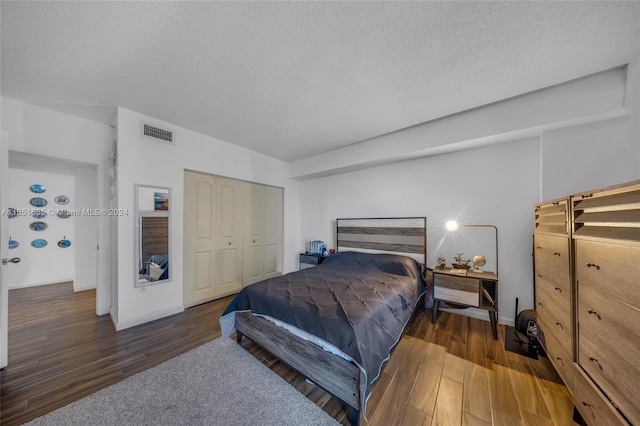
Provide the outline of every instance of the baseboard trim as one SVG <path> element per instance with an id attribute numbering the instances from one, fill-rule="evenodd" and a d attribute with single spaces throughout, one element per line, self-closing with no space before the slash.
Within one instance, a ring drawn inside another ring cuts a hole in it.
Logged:
<path id="1" fill-rule="evenodd" d="M 52 284 L 57 284 L 69 282 L 73 282 L 74 278 L 72 276 L 71 278 L 54 280 L 43 282 L 30 283 L 26 283 L 15 285 L 10 285 L 8 288 L 9 290 L 21 288 L 34 287 Z"/>
<path id="2" fill-rule="evenodd" d="M 186 309 L 181 305 L 160 311 L 158 311 L 145 315 L 133 318 L 127 321 L 118 321 L 117 318 L 114 324 L 117 332 L 129 328 L 133 327 L 153 321 L 182 312 Z M 112 310 L 111 318 L 114 319 L 113 312 Z"/>
<path id="3" fill-rule="evenodd" d="M 472 308 L 461 309 L 447 308 L 440 308 L 439 311 L 444 311 L 473 318 L 482 320 L 489 321 L 488 311 L 484 310 Z M 498 324 L 502 324 L 507 325 L 514 326 L 514 319 L 512 318 L 498 317 Z"/>

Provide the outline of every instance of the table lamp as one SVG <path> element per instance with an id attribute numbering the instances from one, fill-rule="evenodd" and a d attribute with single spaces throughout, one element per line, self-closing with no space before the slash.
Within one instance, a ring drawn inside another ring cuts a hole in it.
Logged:
<path id="1" fill-rule="evenodd" d="M 451 220 L 446 222 L 445 226 L 448 231 L 455 231 L 459 228 L 466 227 L 482 227 L 493 228 L 495 232 L 495 252 L 496 258 L 495 256 L 496 269 L 495 274 L 498 278 L 498 230 L 496 226 L 492 225 L 468 224 L 458 224 L 456 220 Z"/>

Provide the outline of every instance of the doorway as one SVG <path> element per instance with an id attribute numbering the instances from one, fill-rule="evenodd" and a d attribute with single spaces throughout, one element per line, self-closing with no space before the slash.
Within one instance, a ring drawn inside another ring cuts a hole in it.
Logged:
<path id="1" fill-rule="evenodd" d="M 98 233 L 100 217 L 92 214 L 98 205 L 98 165 L 58 159 L 21 152 L 9 151 L 8 156 L 8 167 L 5 174 L 9 185 L 3 185 L 7 193 L 3 203 L 8 208 L 14 208 L 21 216 L 14 216 L 6 221 L 9 234 L 3 244 L 10 240 L 9 258 L 21 258 L 7 270 L 6 279 L 8 290 L 34 291 L 34 295 L 43 292 L 47 284 L 68 282 L 73 292 L 98 288 Z M 90 309 L 97 311 L 95 295 Z M 7 325 L 12 322 L 7 310 Z M 7 341 L 10 350 L 11 341 Z"/>

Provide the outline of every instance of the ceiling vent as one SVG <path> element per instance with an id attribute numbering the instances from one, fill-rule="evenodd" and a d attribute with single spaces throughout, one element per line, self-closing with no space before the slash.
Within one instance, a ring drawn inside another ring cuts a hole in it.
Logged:
<path id="1" fill-rule="evenodd" d="M 141 122 L 141 135 L 144 137 L 170 144 L 174 144 L 173 135 L 173 131 L 154 126 L 147 123 Z"/>

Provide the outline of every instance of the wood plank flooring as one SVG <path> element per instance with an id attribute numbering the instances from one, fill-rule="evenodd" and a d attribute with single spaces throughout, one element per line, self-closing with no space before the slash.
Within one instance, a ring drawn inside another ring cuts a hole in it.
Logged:
<path id="1" fill-rule="evenodd" d="M 19 425 L 196 347 L 220 336 L 219 317 L 230 301 L 229 297 L 194 307 L 176 315 L 116 333 L 109 316 L 95 317 L 95 290 L 73 293 L 71 282 L 9 291 L 9 366 L 0 371 L 0 424 Z M 489 322 L 442 312 L 437 324 L 430 324 L 431 312 L 416 313 L 374 387 L 368 403 L 368 425 L 460 425 L 464 426 L 487 425 L 572 425 L 573 406 L 567 392 L 546 358 L 534 360 L 504 350 L 504 327 L 499 327 L 499 340 L 493 340 Z M 242 346 L 341 423 L 348 424 L 345 409 L 337 400 L 304 379 L 245 338 Z"/>

